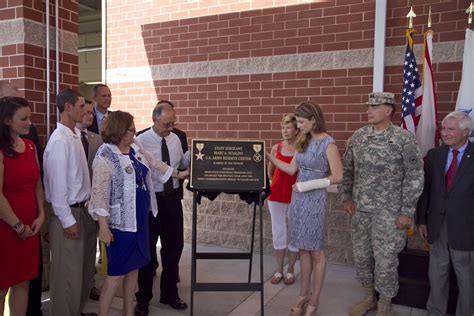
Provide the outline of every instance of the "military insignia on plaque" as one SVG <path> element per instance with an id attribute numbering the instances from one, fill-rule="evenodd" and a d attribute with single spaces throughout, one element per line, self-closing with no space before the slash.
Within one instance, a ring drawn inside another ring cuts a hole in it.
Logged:
<path id="1" fill-rule="evenodd" d="M 262 149 L 262 145 L 260 144 L 253 144 L 253 149 L 255 152 L 255 154 L 253 156 L 253 160 L 256 162 L 260 162 L 262 159 L 262 155 L 260 153 Z"/>
<path id="2" fill-rule="evenodd" d="M 203 160 L 203 159 L 205 155 L 201 152 L 204 148 L 204 143 L 196 143 L 196 149 L 199 151 L 197 152 L 199 153 L 195 154 L 196 158 L 196 160 Z"/>

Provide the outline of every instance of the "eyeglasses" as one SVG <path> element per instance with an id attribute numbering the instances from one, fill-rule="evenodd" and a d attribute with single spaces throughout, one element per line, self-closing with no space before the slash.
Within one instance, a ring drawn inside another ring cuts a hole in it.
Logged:
<path id="1" fill-rule="evenodd" d="M 177 123 L 175 122 L 171 122 L 166 124 L 161 123 L 159 124 L 163 127 L 168 129 L 173 127 L 177 126 Z"/>

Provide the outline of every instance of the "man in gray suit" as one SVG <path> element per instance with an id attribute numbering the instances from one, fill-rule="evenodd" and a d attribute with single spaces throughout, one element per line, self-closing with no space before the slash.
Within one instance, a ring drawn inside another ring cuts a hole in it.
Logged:
<path id="1" fill-rule="evenodd" d="M 417 206 L 417 223 L 420 236 L 430 244 L 429 276 L 431 288 L 427 308 L 429 315 L 446 315 L 449 291 L 449 282 L 450 260 L 453 265 L 457 280 L 459 293 L 455 316 L 467 316 L 473 314 L 473 290 L 471 282 L 474 277 L 472 270 L 474 251 L 474 146 L 468 139 L 473 127 L 471 118 L 465 112 L 453 112 L 448 114 L 442 122 L 441 137 L 445 145 L 429 150 L 424 164 L 425 176 L 424 189 Z"/>
<path id="2" fill-rule="evenodd" d="M 92 180 L 92 163 L 96 154 L 97 150 L 103 143 L 102 139 L 100 135 L 89 130 L 87 130 L 92 124 L 94 119 L 93 108 L 93 103 L 87 100 L 86 99 L 84 109 L 84 115 L 81 123 L 76 123 L 76 127 L 81 131 L 81 140 L 83 144 L 86 154 L 90 175 Z M 87 144 L 87 152 L 86 149 L 85 144 Z"/>
<path id="3" fill-rule="evenodd" d="M 81 134 L 81 139 L 87 159 L 90 177 L 92 182 L 92 164 L 98 148 L 103 144 L 101 136 L 87 129 L 92 125 L 94 118 L 93 105 L 91 101 L 87 100 L 86 99 L 84 109 L 84 115 L 81 122 L 76 123 L 76 127 L 80 130 Z M 89 295 L 90 299 L 98 301 L 100 297 L 100 290 L 96 287 L 94 281 L 94 284 Z M 95 272 L 95 264 L 92 268 L 93 268 Z"/>

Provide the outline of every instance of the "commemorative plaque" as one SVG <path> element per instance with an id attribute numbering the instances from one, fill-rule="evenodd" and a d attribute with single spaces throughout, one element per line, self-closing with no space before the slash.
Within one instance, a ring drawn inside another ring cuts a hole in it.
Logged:
<path id="1" fill-rule="evenodd" d="M 191 152 L 192 156 L 191 163 L 190 185 L 192 189 L 200 190 L 237 192 L 242 191 L 259 191 L 265 189 L 266 182 L 265 145 L 265 141 L 241 140 L 207 140 L 193 139 Z"/>

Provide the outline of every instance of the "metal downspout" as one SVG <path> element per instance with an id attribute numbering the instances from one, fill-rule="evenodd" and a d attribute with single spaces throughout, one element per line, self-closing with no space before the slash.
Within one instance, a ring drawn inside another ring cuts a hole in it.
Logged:
<path id="1" fill-rule="evenodd" d="M 373 71 L 373 92 L 384 92 L 384 71 L 385 49 L 386 25 L 387 0 L 376 0 L 375 22 L 374 31 L 375 29 L 374 42 Z"/>
<path id="2" fill-rule="evenodd" d="M 107 31 L 106 27 L 107 23 L 106 17 L 107 18 L 106 9 L 107 11 L 107 0 L 101 0 L 101 15 L 102 13 L 101 22 L 101 43 L 102 47 L 101 64 L 101 80 L 103 84 L 107 84 L 107 75 L 106 77 L 107 66 L 106 61 L 107 63 L 106 55 L 107 51 L 106 42 Z"/>
<path id="3" fill-rule="evenodd" d="M 59 92 L 60 86 L 60 77 L 59 58 L 59 30 L 60 32 L 59 25 L 59 8 L 58 4 L 59 0 L 55 0 L 55 23 L 56 49 L 56 96 Z M 56 112 L 57 114 L 57 122 L 60 122 L 60 117 L 58 109 Z"/>
<path id="4" fill-rule="evenodd" d="M 49 6 L 49 0 L 46 0 L 46 13 L 45 11 L 46 17 L 46 126 L 47 130 L 46 135 L 46 140 L 50 140 L 49 139 L 51 132 L 51 122 L 50 117 L 51 113 L 50 104 L 51 100 L 50 99 L 50 90 L 51 92 L 50 85 L 50 22 L 49 15 L 50 17 Z"/>

